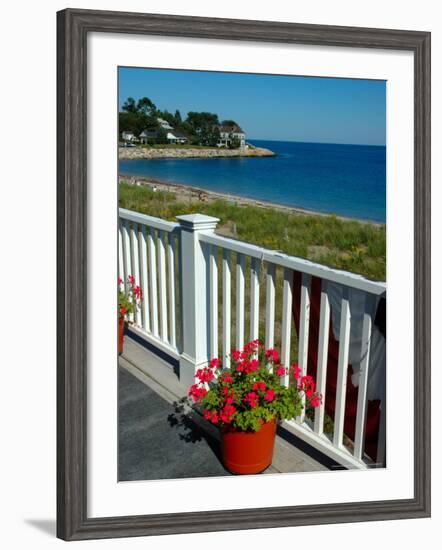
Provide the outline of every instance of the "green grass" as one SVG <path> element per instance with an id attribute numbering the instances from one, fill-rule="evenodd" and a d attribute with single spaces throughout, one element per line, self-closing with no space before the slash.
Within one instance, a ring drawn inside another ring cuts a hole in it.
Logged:
<path id="1" fill-rule="evenodd" d="M 240 205 L 226 200 L 217 200 L 213 202 L 179 201 L 173 192 L 154 192 L 147 187 L 120 183 L 119 206 L 175 222 L 177 215 L 197 212 L 221 218 L 217 228 L 218 233 L 267 248 L 281 251 L 287 254 L 306 258 L 319 263 L 360 274 L 375 280 L 385 280 L 386 270 L 386 230 L 385 225 L 378 226 L 371 224 L 339 219 L 335 216 L 321 216 L 289 213 L 274 209 Z"/>

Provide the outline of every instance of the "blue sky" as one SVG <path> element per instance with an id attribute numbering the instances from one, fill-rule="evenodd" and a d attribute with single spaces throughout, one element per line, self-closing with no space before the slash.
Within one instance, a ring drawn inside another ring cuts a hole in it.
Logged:
<path id="1" fill-rule="evenodd" d="M 182 71 L 165 69 L 119 68 L 119 108 L 130 95 L 136 99 L 145 96 L 149 97 L 159 109 L 174 112 L 179 109 L 183 118 L 190 111 L 207 111 L 217 113 L 220 119 L 233 119 L 243 127 L 249 139 L 380 145 L 385 145 L 386 133 L 386 81 L 248 74 L 212 72 Z"/>

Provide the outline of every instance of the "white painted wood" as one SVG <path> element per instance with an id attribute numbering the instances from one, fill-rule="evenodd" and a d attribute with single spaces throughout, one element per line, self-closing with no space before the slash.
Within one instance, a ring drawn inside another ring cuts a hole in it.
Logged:
<path id="1" fill-rule="evenodd" d="M 119 217 L 125 220 L 141 224 L 151 228 L 160 230 L 168 232 L 176 230 L 180 227 L 176 222 L 171 222 L 158 218 L 137 212 L 125 209 L 119 208 Z"/>
<path id="2" fill-rule="evenodd" d="M 257 258 L 261 261 L 269 262 L 285 268 L 298 271 L 351 287 L 372 293 L 376 295 L 384 294 L 386 291 L 386 283 L 369 280 L 360 275 L 331 268 L 324 265 L 318 264 L 305 259 L 286 255 L 282 253 L 239 241 L 213 234 L 206 234 L 201 237 L 203 242 L 216 245 L 222 248 L 226 248 L 233 252 Z"/>
<path id="3" fill-rule="evenodd" d="M 142 320 L 142 326 L 145 331 L 150 331 L 150 318 L 149 295 L 148 270 L 147 251 L 147 229 L 145 225 L 139 225 L 139 233 L 140 265 L 141 286 L 143 299 L 141 304 Z"/>
<path id="4" fill-rule="evenodd" d="M 159 330 L 160 336 L 163 341 L 168 341 L 168 322 L 167 299 L 167 285 L 166 262 L 166 236 L 164 231 L 160 230 L 158 233 L 157 248 L 158 246 L 158 273 L 159 307 L 159 313 L 160 323 Z"/>
<path id="5" fill-rule="evenodd" d="M 329 298 L 326 292 L 321 291 L 320 313 L 318 347 L 318 358 L 316 382 L 317 384 L 317 390 L 322 396 L 322 403 L 315 409 L 314 428 L 315 433 L 319 435 L 323 434 L 325 408 L 326 390 L 327 367 L 328 361 L 329 334 L 330 322 L 330 305 Z"/>
<path id="6" fill-rule="evenodd" d="M 265 345 L 266 349 L 274 348 L 275 310 L 275 297 L 276 275 L 276 266 L 271 263 L 267 263 L 266 284 L 266 315 L 265 338 Z"/>
<path id="7" fill-rule="evenodd" d="M 131 254 L 132 273 L 135 279 L 135 285 L 140 285 L 139 253 L 138 240 L 138 224 L 132 223 L 130 232 Z M 139 308 L 135 306 L 134 311 L 134 321 L 137 325 L 141 326 L 141 312 Z"/>
<path id="8" fill-rule="evenodd" d="M 226 368 L 230 368 L 231 361 L 230 357 L 231 349 L 231 274 L 230 251 L 224 248 L 223 252 L 222 269 L 222 273 L 223 281 L 222 279 L 223 302 L 223 363 Z"/>
<path id="9" fill-rule="evenodd" d="M 172 347 L 169 343 L 164 341 L 150 333 L 148 333 L 139 327 L 131 326 L 130 329 L 132 331 L 137 335 L 160 350 L 166 353 L 175 359 L 180 360 L 180 353 L 178 349 Z"/>
<path id="10" fill-rule="evenodd" d="M 150 303 L 151 323 L 151 330 L 154 336 L 159 337 L 158 326 L 158 298 L 157 275 L 156 246 L 156 231 L 149 227 L 147 236 L 148 250 L 148 261 L 149 283 Z"/>
<path id="11" fill-rule="evenodd" d="M 284 366 L 289 367 L 290 363 L 291 326 L 292 324 L 292 310 L 293 288 L 293 272 L 289 269 L 284 269 L 283 294 L 282 324 L 281 339 L 281 362 Z M 289 384 L 289 375 L 281 376 L 281 382 L 286 388 Z"/>
<path id="12" fill-rule="evenodd" d="M 176 239 L 173 233 L 169 233 L 168 238 L 167 250 L 168 268 L 168 296 L 169 318 L 169 341 L 172 347 L 176 348 L 176 283 L 175 260 L 175 247 Z"/>
<path id="13" fill-rule="evenodd" d="M 251 263 L 251 278 L 250 301 L 250 341 L 258 339 L 259 335 L 259 309 L 260 287 L 260 283 L 259 279 L 260 275 L 260 262 L 257 258 L 252 258 Z"/>
<path id="14" fill-rule="evenodd" d="M 364 453 L 365 431 L 365 427 L 367 408 L 367 392 L 368 376 L 370 356 L 370 349 L 372 329 L 372 319 L 371 314 L 372 300 L 372 296 L 366 295 L 366 309 L 364 313 L 362 331 L 360 370 L 358 384 L 358 396 L 354 446 L 354 455 L 358 460 L 362 459 Z"/>
<path id="15" fill-rule="evenodd" d="M 303 273 L 301 277 L 300 315 L 299 339 L 298 348 L 298 364 L 301 369 L 301 376 L 305 376 L 307 374 L 308 352 L 309 330 L 310 308 L 310 289 L 311 279 L 310 275 Z M 301 399 L 303 408 L 301 413 L 298 418 L 298 422 L 304 422 L 306 401 L 305 394 L 301 393 Z"/>
<path id="16" fill-rule="evenodd" d="M 341 448 L 343 445 L 343 431 L 345 415 L 346 392 L 350 334 L 351 319 L 350 308 L 348 299 L 344 297 L 341 302 L 341 316 L 339 342 L 338 371 L 337 380 L 336 401 L 335 410 L 334 427 L 333 442 L 335 446 Z"/>
<path id="17" fill-rule="evenodd" d="M 195 382 L 195 373 L 197 369 L 207 364 L 209 354 L 208 321 L 208 275 L 208 247 L 199 240 L 201 236 L 209 232 L 213 232 L 219 219 L 199 214 L 177 216 L 181 227 L 181 249 L 182 267 L 181 271 L 183 292 L 181 297 L 184 314 L 183 331 L 183 349 L 180 359 L 180 380 L 183 384 L 190 385 Z"/>
<path id="18" fill-rule="evenodd" d="M 218 248 L 211 245 L 209 258 L 210 300 L 210 309 L 209 313 L 210 317 L 210 358 L 214 358 L 218 357 Z"/>
<path id="19" fill-rule="evenodd" d="M 244 336 L 245 290 L 245 256 L 241 254 L 237 254 L 236 269 L 236 346 L 238 349 L 242 349 L 244 345 Z"/>
<path id="20" fill-rule="evenodd" d="M 351 469 L 359 469 L 363 470 L 367 469 L 367 464 L 361 461 L 356 460 L 354 456 L 344 447 L 337 447 L 327 438 L 325 434 L 317 434 L 306 423 L 300 424 L 292 420 L 282 421 L 280 425 L 284 429 L 286 429 L 307 443 L 345 467 Z"/>
<path id="21" fill-rule="evenodd" d="M 125 284 L 125 290 L 127 287 L 127 276 L 132 275 L 131 254 L 130 231 L 129 221 L 124 221 L 122 226 L 123 232 L 123 242 L 124 262 L 126 277 L 124 284 Z M 130 322 L 133 322 L 134 318 L 133 314 L 131 313 L 126 316 Z"/>
<path id="22" fill-rule="evenodd" d="M 124 281 L 118 285 L 119 291 L 124 291 L 124 283 L 126 276 L 124 267 L 123 244 L 123 239 L 122 232 L 121 223 L 119 220 L 118 227 L 118 278 Z"/>

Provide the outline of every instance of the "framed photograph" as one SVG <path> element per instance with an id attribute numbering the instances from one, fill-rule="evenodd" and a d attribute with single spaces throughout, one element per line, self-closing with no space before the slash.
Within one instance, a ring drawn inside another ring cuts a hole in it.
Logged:
<path id="1" fill-rule="evenodd" d="M 423 32 L 65 9 L 58 13 L 58 429 L 58 537 L 73 540 L 425 517 L 430 516 L 430 33 Z"/>

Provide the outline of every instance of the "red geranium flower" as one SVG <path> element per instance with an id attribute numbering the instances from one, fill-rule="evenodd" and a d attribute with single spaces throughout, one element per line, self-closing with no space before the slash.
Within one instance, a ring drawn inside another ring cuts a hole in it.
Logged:
<path id="1" fill-rule="evenodd" d="M 198 386 L 198 384 L 195 384 L 191 386 L 189 390 L 188 395 L 193 398 L 194 402 L 196 402 L 203 398 L 207 393 L 207 390 L 203 387 Z"/>
<path id="2" fill-rule="evenodd" d="M 270 402 L 274 400 L 276 394 L 274 390 L 272 389 L 268 389 L 265 394 L 263 399 L 269 402 Z"/>
<path id="3" fill-rule="evenodd" d="M 253 384 L 252 387 L 253 390 L 264 391 L 266 390 L 266 385 L 264 382 L 258 381 Z"/>
<path id="4" fill-rule="evenodd" d="M 255 408 L 257 406 L 258 402 L 258 395 L 254 392 L 249 392 L 244 399 L 244 402 L 248 403 L 251 408 Z"/>
<path id="5" fill-rule="evenodd" d="M 213 371 L 210 368 L 206 367 L 207 368 L 198 369 L 196 372 L 195 376 L 203 383 L 212 381 L 214 377 Z"/>
<path id="6" fill-rule="evenodd" d="M 315 408 L 319 406 L 322 402 L 322 398 L 320 394 L 315 394 L 312 398 L 310 402 L 311 406 Z"/>
<path id="7" fill-rule="evenodd" d="M 298 380 L 300 378 L 302 370 L 301 369 L 298 364 L 294 363 L 291 366 L 294 372 L 294 378 Z"/>
<path id="8" fill-rule="evenodd" d="M 276 349 L 270 348 L 265 353 L 265 357 L 270 360 L 274 362 L 274 363 L 278 363 L 280 359 L 278 351 Z"/>
<path id="9" fill-rule="evenodd" d="M 220 359 L 218 358 L 214 358 L 210 361 L 209 366 L 211 368 L 220 368 Z"/>
<path id="10" fill-rule="evenodd" d="M 279 365 L 276 369 L 275 373 L 276 373 L 277 376 L 284 376 L 286 373 L 286 368 L 281 365 Z"/>

